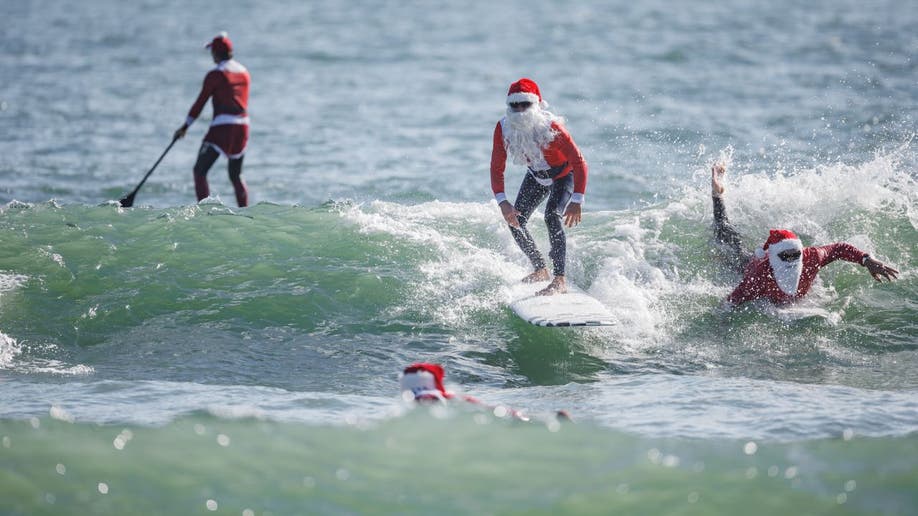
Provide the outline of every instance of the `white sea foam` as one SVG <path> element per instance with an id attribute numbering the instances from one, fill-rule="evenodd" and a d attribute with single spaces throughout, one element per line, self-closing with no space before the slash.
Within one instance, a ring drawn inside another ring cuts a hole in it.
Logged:
<path id="1" fill-rule="evenodd" d="M 14 339 L 0 332 L 0 369 L 9 369 L 13 363 L 15 358 L 21 353 L 21 345 Z"/>
<path id="2" fill-rule="evenodd" d="M 0 272 L 0 293 L 12 291 L 24 285 L 29 280 L 28 276 L 14 273 Z"/>
<path id="3" fill-rule="evenodd" d="M 621 343 L 636 346 L 656 345 L 667 338 L 689 311 L 710 311 L 730 291 L 729 278 L 711 279 L 711 275 L 692 272 L 703 265 L 686 260 L 704 250 L 682 249 L 682 242 L 665 234 L 676 219 L 689 221 L 703 243 L 709 240 L 710 209 L 709 171 L 695 173 L 692 185 L 687 185 L 681 196 L 658 206 L 617 212 L 587 212 L 584 225 L 568 232 L 568 277 L 612 309 L 622 325 L 605 331 Z M 494 291 L 514 283 L 528 271 L 528 264 L 517 248 L 494 203 L 456 203 L 430 202 L 412 206 L 376 201 L 368 205 L 349 207 L 343 215 L 358 224 L 362 231 L 385 234 L 426 247 L 434 256 L 418 266 L 422 275 L 415 288 L 420 304 L 430 305 L 432 314 L 444 322 L 459 323 L 470 313 L 496 308 L 507 301 Z M 792 172 L 727 172 L 727 202 L 731 219 L 746 237 L 750 249 L 770 227 L 788 227 L 806 236 L 812 246 L 844 240 L 882 257 L 870 235 L 876 232 L 865 215 L 862 228 L 850 220 L 852 212 L 866 215 L 913 210 L 914 178 L 901 171 L 893 154 L 858 165 L 837 164 Z M 530 228 L 545 255 L 549 246 L 539 211 L 531 217 Z M 817 282 L 810 297 L 828 302 L 838 294 Z M 737 159 L 731 147 L 720 151 L 718 159 L 729 164 Z M 822 316 L 828 324 L 838 324 L 841 314 L 826 311 Z M 781 314 L 782 319 L 795 319 L 795 313 Z"/>
<path id="4" fill-rule="evenodd" d="M 94 371 L 93 367 L 81 364 L 69 364 L 61 360 L 31 357 L 27 355 L 28 348 L 10 336 L 0 333 L 0 369 L 6 369 L 28 374 L 35 373 L 41 373 L 66 376 L 84 376 L 91 375 Z M 41 346 L 45 351 L 56 349 L 54 345 Z"/>

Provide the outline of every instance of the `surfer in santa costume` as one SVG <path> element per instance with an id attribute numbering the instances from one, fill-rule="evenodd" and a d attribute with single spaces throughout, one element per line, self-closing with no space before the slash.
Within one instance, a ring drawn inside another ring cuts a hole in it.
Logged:
<path id="1" fill-rule="evenodd" d="M 438 364 L 426 363 L 413 363 L 406 367 L 399 376 L 400 388 L 404 399 L 413 400 L 419 403 L 432 403 L 445 402 L 449 400 L 459 400 L 493 410 L 494 415 L 509 416 L 522 421 L 527 421 L 531 419 L 520 411 L 501 406 L 495 407 L 488 406 L 472 396 L 464 395 L 458 395 L 446 389 L 444 383 L 445 374 L 443 367 Z M 555 417 L 560 419 L 570 420 L 570 416 L 564 409 L 556 412 Z"/>
<path id="2" fill-rule="evenodd" d="M 712 167 L 712 195 L 714 215 L 714 234 L 716 242 L 726 249 L 734 266 L 743 270 L 743 278 L 740 283 L 726 299 L 726 305 L 733 307 L 752 300 L 764 298 L 776 304 L 788 304 L 800 299 L 808 293 L 820 269 L 835 260 L 843 260 L 863 265 L 878 283 L 884 278 L 889 281 L 897 277 L 898 271 L 873 258 L 867 253 L 847 243 L 836 243 L 815 247 L 804 247 L 799 239 L 792 231 L 785 229 L 772 229 L 764 245 L 752 254 L 742 249 L 739 235 L 728 219 L 723 199 L 726 168 L 724 164 L 718 163 Z"/>
<path id="3" fill-rule="evenodd" d="M 430 402 L 445 401 L 457 397 L 454 393 L 446 390 L 444 383 L 445 373 L 443 367 L 438 364 L 424 363 L 415 363 L 406 367 L 399 376 L 400 386 L 403 395 L 419 402 Z M 479 404 L 478 400 L 470 396 L 461 396 L 461 400 Z"/>
<path id="4" fill-rule="evenodd" d="M 511 84 L 506 100 L 507 106 L 506 114 L 497 124 L 494 131 L 490 170 L 492 191 L 515 240 L 532 264 L 534 271 L 523 279 L 524 283 L 552 280 L 538 295 L 549 295 L 565 292 L 566 237 L 564 227 L 575 227 L 580 221 L 589 168 L 579 149 L 563 124 L 563 118 L 549 112 L 536 83 L 528 78 L 523 78 Z M 544 215 L 551 247 L 549 255 L 553 265 L 553 279 L 527 227 L 528 220 L 535 208 L 547 198 Z M 505 192 L 504 173 L 508 157 L 517 165 L 527 166 L 528 170 L 523 179 L 514 204 L 509 203 Z"/>
<path id="5" fill-rule="evenodd" d="M 208 99 L 212 98 L 213 117 L 208 131 L 203 140 L 194 169 L 195 190 L 198 201 L 209 197 L 210 193 L 206 176 L 209 170 L 221 154 L 228 158 L 228 171 L 238 205 L 242 207 L 248 206 L 248 194 L 246 185 L 241 176 L 243 160 L 246 149 L 249 132 L 249 117 L 247 111 L 250 81 L 250 76 L 246 68 L 233 58 L 233 45 L 225 32 L 221 32 L 204 47 L 210 49 L 213 60 L 216 66 L 206 74 L 201 91 L 190 109 L 185 122 L 174 134 L 175 140 L 184 137 L 188 128 L 199 116 Z"/>

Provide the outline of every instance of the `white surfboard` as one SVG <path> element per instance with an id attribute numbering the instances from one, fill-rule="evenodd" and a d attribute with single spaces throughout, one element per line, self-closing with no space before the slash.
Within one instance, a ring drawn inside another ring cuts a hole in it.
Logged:
<path id="1" fill-rule="evenodd" d="M 522 284 L 511 288 L 511 310 L 524 320 L 534 325 L 550 327 L 595 326 L 606 326 L 616 324 L 616 319 L 609 309 L 599 301 L 575 286 L 569 284 L 567 293 L 547 296 L 539 296 L 535 293 L 546 287 L 548 282 L 532 284 Z"/>
<path id="2" fill-rule="evenodd" d="M 824 321 L 828 324 L 834 326 L 838 325 L 841 320 L 841 314 L 835 313 L 818 306 L 794 305 L 777 307 L 773 305 L 769 305 L 766 312 L 786 322 L 806 321 L 807 320 L 819 320 Z"/>

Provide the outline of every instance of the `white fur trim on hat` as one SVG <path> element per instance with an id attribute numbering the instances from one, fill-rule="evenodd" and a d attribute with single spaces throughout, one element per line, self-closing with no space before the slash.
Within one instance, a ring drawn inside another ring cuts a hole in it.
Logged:
<path id="1" fill-rule="evenodd" d="M 446 396 L 438 388 L 436 378 L 431 372 L 423 370 L 418 370 L 400 374 L 400 386 L 403 393 L 412 392 L 414 399 L 426 398 L 430 399 L 434 398 L 442 400 L 446 400 Z"/>
<path id="2" fill-rule="evenodd" d="M 419 370 L 401 374 L 400 379 L 400 385 L 402 390 L 413 390 L 417 389 L 426 390 L 437 390 L 436 380 L 434 375 L 428 371 Z"/>
<path id="3" fill-rule="evenodd" d="M 507 103 L 522 102 L 530 102 L 534 104 L 539 104 L 539 96 L 533 93 L 521 92 L 515 92 L 507 96 Z"/>
<path id="4" fill-rule="evenodd" d="M 784 239 L 784 240 L 770 245 L 767 251 L 761 247 L 757 248 L 754 255 L 758 258 L 763 258 L 770 252 L 777 254 L 783 251 L 790 250 L 795 250 L 802 251 L 803 247 L 802 242 L 798 239 Z"/>

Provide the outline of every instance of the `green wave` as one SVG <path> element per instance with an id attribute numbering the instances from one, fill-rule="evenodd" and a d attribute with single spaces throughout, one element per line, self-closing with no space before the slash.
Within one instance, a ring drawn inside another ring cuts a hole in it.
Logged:
<path id="1" fill-rule="evenodd" d="M 499 419 L 487 413 L 420 411 L 369 426 L 358 423 L 316 427 L 247 419 L 229 420 L 190 415 L 160 427 L 104 426 L 59 421 L 48 418 L 0 422 L 0 498 L 7 514 L 207 514 L 213 511 L 232 514 L 482 514 L 762 514 L 907 514 L 918 502 L 914 486 L 918 479 L 918 437 L 868 439 L 850 435 L 796 444 L 724 440 L 647 439 L 583 424 L 518 423 Z"/>

